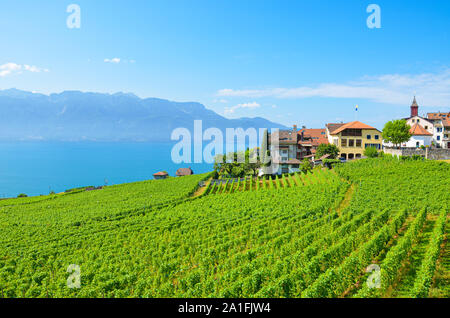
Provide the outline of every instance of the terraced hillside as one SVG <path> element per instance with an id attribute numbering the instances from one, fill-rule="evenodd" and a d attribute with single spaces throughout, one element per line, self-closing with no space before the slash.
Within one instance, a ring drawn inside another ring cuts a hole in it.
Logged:
<path id="1" fill-rule="evenodd" d="M 361 160 L 343 165 L 332 171 L 318 171 L 311 175 L 296 175 L 270 181 L 261 179 L 210 186 L 203 192 L 194 194 L 199 180 L 207 179 L 206 175 L 122 185 L 95 191 L 56 196 L 0 201 L 0 296 L 6 297 L 449 297 L 448 215 L 450 198 L 450 165 L 443 162 L 401 161 L 391 158 Z M 81 288 L 67 288 L 68 268 L 71 264 L 80 266 Z M 368 288 L 367 279 L 375 274 L 381 277 L 377 288 Z M 365 273 L 370 264 L 379 265 L 380 272 Z"/>
<path id="2" fill-rule="evenodd" d="M 227 194 L 235 192 L 250 191 L 255 191 L 269 189 L 269 190 L 278 189 L 308 185 L 312 184 L 325 183 L 340 182 L 334 173 L 326 168 L 322 170 L 317 170 L 313 173 L 303 174 L 299 173 L 293 174 L 287 174 L 280 177 L 276 175 L 274 178 L 265 176 L 266 177 L 252 177 L 225 179 L 214 180 L 208 184 L 206 191 L 207 194 Z"/>

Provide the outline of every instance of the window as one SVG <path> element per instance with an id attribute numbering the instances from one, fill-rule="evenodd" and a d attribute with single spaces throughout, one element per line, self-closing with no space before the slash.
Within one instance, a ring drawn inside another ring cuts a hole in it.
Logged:
<path id="1" fill-rule="evenodd" d="M 419 121 L 421 120 L 417 119 L 417 123 L 421 122 Z"/>
<path id="2" fill-rule="evenodd" d="M 440 140 L 440 136 L 437 136 L 437 140 L 439 141 Z"/>
<path id="3" fill-rule="evenodd" d="M 362 145 L 362 140 L 361 139 L 357 139 L 356 142 L 356 147 L 361 147 Z"/>
<path id="4" fill-rule="evenodd" d="M 343 147 L 347 147 L 347 139 L 342 139 L 341 142 L 341 146 Z"/>
<path id="5" fill-rule="evenodd" d="M 349 147 L 354 147 L 354 139 L 349 139 Z"/>
<path id="6" fill-rule="evenodd" d="M 375 140 L 379 140 L 379 135 L 375 135 Z"/>
<path id="7" fill-rule="evenodd" d="M 379 150 L 381 149 L 381 145 L 379 144 L 367 144 L 366 142 L 365 147 L 365 148 L 372 147 L 373 147 Z"/>
<path id="8" fill-rule="evenodd" d="M 425 129 L 428 130 L 428 126 L 425 126 Z"/>
<path id="9" fill-rule="evenodd" d="M 362 136 L 362 130 L 360 129 L 346 129 L 340 134 L 343 136 Z"/>
<path id="10" fill-rule="evenodd" d="M 416 145 L 416 147 L 419 147 L 419 142 L 417 140 Z"/>
<path id="11" fill-rule="evenodd" d="M 367 135 L 367 139 L 370 140 L 371 139 L 371 135 Z"/>

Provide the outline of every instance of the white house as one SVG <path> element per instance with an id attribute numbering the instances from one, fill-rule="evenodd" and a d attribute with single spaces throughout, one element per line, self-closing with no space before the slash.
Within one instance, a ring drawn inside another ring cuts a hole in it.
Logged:
<path id="1" fill-rule="evenodd" d="M 419 116 L 418 108 L 419 109 L 415 96 L 411 106 L 411 112 L 410 117 L 404 118 L 411 127 L 412 138 L 407 143 L 403 143 L 402 146 L 407 147 L 434 146 L 442 148 L 450 148 L 450 113 L 428 113 L 426 117 Z M 389 144 L 384 144 L 387 146 L 392 146 Z"/>
<path id="2" fill-rule="evenodd" d="M 434 124 L 434 128 L 433 137 L 433 141 L 442 148 L 450 149 L 450 112 L 446 113 L 436 112 L 438 113 L 427 113 L 427 119 Z"/>
<path id="3" fill-rule="evenodd" d="M 433 134 L 428 131 L 421 126 L 421 125 L 417 123 L 412 126 L 410 130 L 411 136 L 410 140 L 402 145 L 404 147 L 416 147 L 427 146 L 431 146 L 433 138 Z"/>

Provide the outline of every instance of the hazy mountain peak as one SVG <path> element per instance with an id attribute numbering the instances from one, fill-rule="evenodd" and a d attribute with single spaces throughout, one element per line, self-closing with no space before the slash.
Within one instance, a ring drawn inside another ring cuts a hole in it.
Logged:
<path id="1" fill-rule="evenodd" d="M 60 93 L 47 95 L 35 94 L 14 89 L 0 91 L 0 140 L 31 140 L 28 136 L 39 136 L 41 140 L 74 141 L 90 140 L 95 141 L 169 141 L 172 131 L 176 128 L 183 127 L 193 131 L 194 120 L 203 120 L 203 129 L 214 127 L 225 131 L 226 128 L 286 128 L 281 125 L 259 117 L 254 118 L 226 119 L 198 102 L 178 102 L 155 98 L 142 99 L 131 93 L 118 92 L 114 94 L 75 91 L 65 91 Z"/>
<path id="2" fill-rule="evenodd" d="M 25 91 L 14 88 L 12 88 L 8 89 L 0 90 L 0 96 L 4 96 L 18 98 L 24 98 L 29 97 L 42 95 L 42 94 Z"/>

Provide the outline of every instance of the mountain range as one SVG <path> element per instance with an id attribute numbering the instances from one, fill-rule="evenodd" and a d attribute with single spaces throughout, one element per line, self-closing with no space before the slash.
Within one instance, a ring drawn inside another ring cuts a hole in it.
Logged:
<path id="1" fill-rule="evenodd" d="M 65 91 L 61 93 L 47 95 L 14 89 L 0 90 L 0 140 L 11 141 L 43 140 L 48 141 L 137 141 L 160 142 L 169 141 L 172 132 L 175 128 L 182 127 L 189 129 L 192 134 L 194 120 L 202 120 L 203 130 L 213 126 L 225 132 L 226 128 L 287 128 L 282 125 L 270 121 L 260 117 L 250 118 L 228 119 L 216 113 L 198 102 L 177 102 L 155 98 L 140 98 L 134 94 L 121 92 L 112 94 L 72 91 Z"/>

